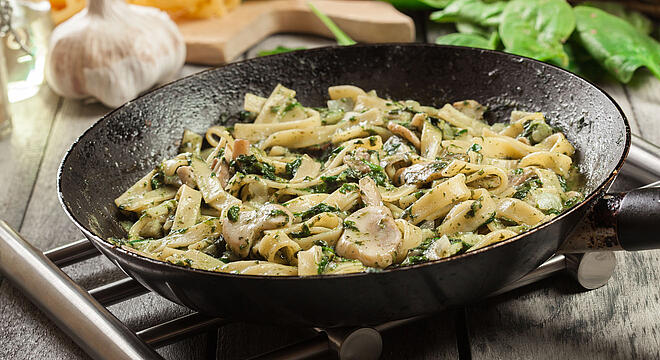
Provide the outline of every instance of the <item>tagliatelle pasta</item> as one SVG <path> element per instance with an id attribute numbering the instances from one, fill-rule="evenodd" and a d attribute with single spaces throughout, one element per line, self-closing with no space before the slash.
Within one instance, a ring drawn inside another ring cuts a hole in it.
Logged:
<path id="1" fill-rule="evenodd" d="M 368 92 L 351 85 L 329 87 L 330 100 L 324 108 L 307 108 L 296 101 L 296 92 L 279 84 L 268 97 L 245 94 L 245 114 L 254 121 L 227 127 L 214 125 L 203 135 L 185 130 L 178 156 L 165 160 L 114 201 L 132 220 L 124 239 L 110 238 L 115 244 L 155 259 L 206 270 L 251 275 L 302 276 L 358 272 L 401 266 L 436 260 L 488 246 L 521 233 L 548 220 L 582 200 L 578 175 L 571 159 L 575 149 L 560 131 L 547 124 L 542 114 L 513 111 L 509 121 L 490 125 L 482 117 L 487 108 L 469 99 L 435 108 L 412 101 L 396 101 L 378 97 L 375 91 Z"/>

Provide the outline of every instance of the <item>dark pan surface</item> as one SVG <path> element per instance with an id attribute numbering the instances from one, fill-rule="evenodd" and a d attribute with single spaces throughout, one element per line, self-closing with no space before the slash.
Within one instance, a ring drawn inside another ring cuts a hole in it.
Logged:
<path id="1" fill-rule="evenodd" d="M 558 247 L 563 237 L 620 167 L 630 142 L 629 126 L 623 114 L 610 97 L 586 81 L 561 69 L 529 59 L 486 50 L 417 44 L 392 44 L 325 48 L 254 59 L 203 72 L 180 80 L 149 93 L 119 108 L 99 121 L 80 137 L 62 161 L 59 180 L 60 197 L 67 213 L 93 243 L 132 277 L 171 300 L 209 314 L 235 319 L 326 326 L 374 323 L 432 312 L 480 297 L 525 274 L 549 257 Z M 246 92 L 267 96 L 278 82 L 297 91 L 297 99 L 306 106 L 322 106 L 327 98 L 327 88 L 332 85 L 351 84 L 397 99 L 414 99 L 423 104 L 437 106 L 457 100 L 474 99 L 490 107 L 489 119 L 507 120 L 512 109 L 543 112 L 552 124 L 560 127 L 577 149 L 577 161 L 586 178 L 587 202 L 533 231 L 482 250 L 437 262 L 378 273 L 302 278 L 275 278 L 214 273 L 185 268 L 144 258 L 114 247 L 102 239 L 124 236 L 113 200 L 160 161 L 175 154 L 183 130 L 187 128 L 202 133 L 210 125 L 235 123 Z"/>

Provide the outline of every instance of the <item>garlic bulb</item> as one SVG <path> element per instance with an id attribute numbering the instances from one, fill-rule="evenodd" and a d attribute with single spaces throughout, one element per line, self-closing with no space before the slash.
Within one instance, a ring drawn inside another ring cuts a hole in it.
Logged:
<path id="1" fill-rule="evenodd" d="M 177 75 L 185 60 L 185 43 L 176 25 L 166 13 L 154 8 L 126 4 L 123 0 L 89 0 L 87 8 L 55 28 L 51 36 L 46 68 L 46 78 L 53 91 L 65 97 L 76 98 L 95 97 L 108 107 L 116 107 L 134 98 L 140 93 Z"/>

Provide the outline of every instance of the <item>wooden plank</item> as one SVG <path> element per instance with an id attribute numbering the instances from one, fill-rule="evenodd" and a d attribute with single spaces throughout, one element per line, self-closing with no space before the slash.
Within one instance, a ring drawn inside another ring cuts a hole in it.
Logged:
<path id="1" fill-rule="evenodd" d="M 571 278 L 553 278 L 469 308 L 470 341 L 473 359 L 492 359 L 496 358 L 519 359 L 625 359 L 635 358 L 644 359 L 660 358 L 660 291 L 657 286 L 660 270 L 655 266 L 660 260 L 660 251 L 618 254 L 618 267 L 614 276 L 605 287 L 584 293 Z"/>
<path id="2" fill-rule="evenodd" d="M 621 108 L 628 120 L 630 124 L 631 128 L 631 132 L 636 135 L 640 135 L 640 127 L 635 113 L 633 109 L 629 100 L 628 93 L 625 87 L 621 84 L 613 80 L 609 80 L 609 81 L 598 84 L 601 88 L 610 95 Z"/>
<path id="3" fill-rule="evenodd" d="M 641 129 L 641 135 L 648 141 L 660 146 L 660 80 L 654 77 L 647 70 L 640 70 L 634 77 L 630 84 L 626 88 L 626 92 L 633 111 Z"/>
<path id="4" fill-rule="evenodd" d="M 10 111 L 12 115 L 13 127 L 11 134 L 4 138 L 0 139 L 0 153 L 3 157 L 5 171 L 0 172 L 0 202 L 0 218 L 8 222 L 11 226 L 18 228 L 22 222 L 25 211 L 38 171 L 50 129 L 60 100 L 47 86 L 43 86 L 37 95 L 29 99 L 11 104 Z"/>

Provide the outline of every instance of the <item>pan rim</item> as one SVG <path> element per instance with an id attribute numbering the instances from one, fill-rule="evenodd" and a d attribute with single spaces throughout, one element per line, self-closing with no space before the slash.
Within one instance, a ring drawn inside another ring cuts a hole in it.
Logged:
<path id="1" fill-rule="evenodd" d="M 442 45 L 423 43 L 381 43 L 377 44 L 359 44 L 348 46 L 333 45 L 289 53 L 269 55 L 264 57 L 248 59 L 210 68 L 178 79 L 156 87 L 148 91 L 103 115 L 81 134 L 71 145 L 66 152 L 58 168 L 57 175 L 57 193 L 58 199 L 68 218 L 82 231 L 86 238 L 96 246 L 102 246 L 109 251 L 131 259 L 162 268 L 155 270 L 189 273 L 207 276 L 237 278 L 245 280 L 273 280 L 277 281 L 337 279 L 350 278 L 361 276 L 383 276 L 398 271 L 410 271 L 429 266 L 442 266 L 446 264 L 463 260 L 490 250 L 506 246 L 521 240 L 534 233 L 543 230 L 554 223 L 574 214 L 577 210 L 582 208 L 595 199 L 605 194 L 607 186 L 613 182 L 623 165 L 628 155 L 631 144 L 631 130 L 629 122 L 625 114 L 619 105 L 610 95 L 597 85 L 582 77 L 557 66 L 539 61 L 528 57 L 506 53 L 500 51 L 450 45 Z M 143 256 L 137 253 L 126 250 L 103 239 L 95 234 L 75 218 L 72 211 L 64 200 L 61 181 L 65 164 L 74 149 L 88 133 L 105 121 L 110 121 L 114 113 L 125 108 L 135 101 L 168 87 L 196 76 L 228 67 L 240 66 L 247 62 L 256 62 L 273 57 L 290 57 L 301 53 L 305 54 L 318 52 L 335 51 L 350 48 L 394 48 L 396 47 L 436 48 L 463 51 L 467 49 L 482 54 L 490 54 L 494 56 L 501 56 L 518 62 L 530 61 L 544 67 L 567 74 L 584 82 L 601 94 L 615 107 L 623 122 L 625 130 L 625 142 L 623 151 L 619 160 L 614 168 L 607 177 L 586 196 L 583 201 L 557 216 L 549 221 L 503 241 L 466 253 L 437 260 L 412 265 L 359 273 L 303 276 L 298 275 L 292 276 L 248 275 L 217 272 L 181 266 Z"/>

